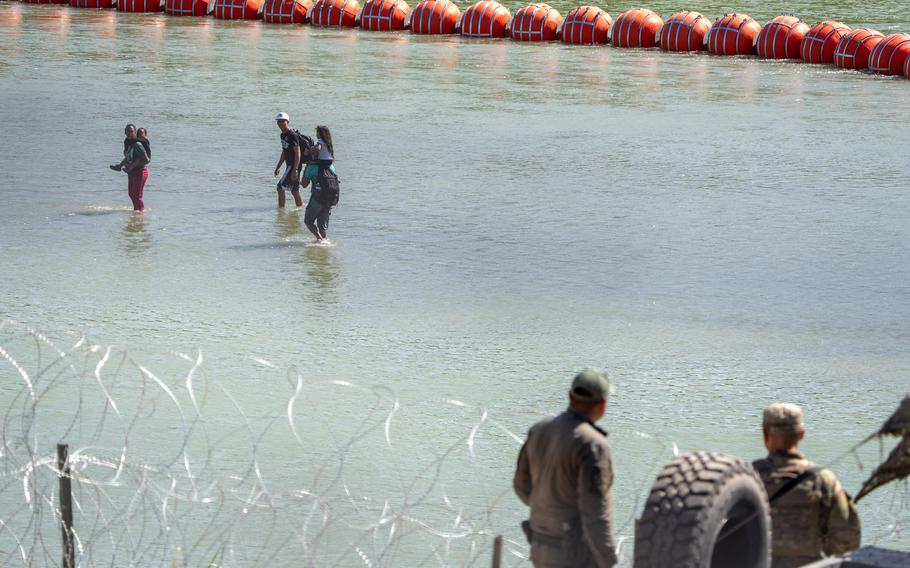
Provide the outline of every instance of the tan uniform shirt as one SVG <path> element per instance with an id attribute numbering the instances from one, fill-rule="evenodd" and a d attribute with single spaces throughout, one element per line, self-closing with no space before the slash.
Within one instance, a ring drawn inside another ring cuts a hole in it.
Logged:
<path id="1" fill-rule="evenodd" d="M 617 563 L 611 534 L 612 518 L 612 500 L 611 489 L 613 478 L 610 449 L 607 443 L 606 433 L 581 414 L 570 409 L 556 417 L 541 421 L 532 427 L 520 452 L 513 484 L 516 493 L 522 501 L 530 507 L 530 526 L 532 533 L 531 559 L 535 566 L 560 566 L 608 568 Z"/>
<path id="2" fill-rule="evenodd" d="M 833 473 L 825 469 L 819 469 L 773 503 L 771 507 L 772 523 L 772 564 L 774 568 L 786 568 L 798 566 L 820 559 L 825 555 L 842 554 L 859 546 L 861 534 L 859 521 L 855 506 Z M 766 458 L 752 462 L 761 477 L 769 498 L 783 485 L 814 465 L 799 452 L 772 452 Z"/>

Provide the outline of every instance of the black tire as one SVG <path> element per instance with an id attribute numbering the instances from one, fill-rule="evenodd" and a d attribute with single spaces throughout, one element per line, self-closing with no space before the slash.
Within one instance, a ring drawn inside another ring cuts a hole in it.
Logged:
<path id="1" fill-rule="evenodd" d="M 770 568 L 771 541 L 769 504 L 763 484 L 751 465 L 737 458 L 710 452 L 696 452 L 679 456 L 666 464 L 653 485 L 640 520 L 636 524 L 633 568 Z"/>

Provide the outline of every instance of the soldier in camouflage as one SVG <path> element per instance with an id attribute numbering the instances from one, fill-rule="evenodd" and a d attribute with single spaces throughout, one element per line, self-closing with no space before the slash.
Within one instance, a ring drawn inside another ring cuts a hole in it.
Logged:
<path id="1" fill-rule="evenodd" d="M 843 554 L 860 546 L 860 524 L 854 503 L 831 471 L 819 468 L 805 458 L 796 448 L 804 436 L 803 413 L 798 405 L 787 403 L 777 403 L 769 406 L 763 411 L 763 432 L 765 445 L 769 452 L 767 457 L 753 462 L 753 466 L 760 475 L 771 503 L 772 529 L 772 568 L 793 568 L 821 559 L 825 555 Z"/>
<path id="2" fill-rule="evenodd" d="M 569 408 L 558 416 L 541 421 L 532 427 L 520 452 L 513 484 L 515 492 L 530 509 L 530 519 L 522 524 L 531 545 L 531 561 L 536 568 L 611 568 L 617 561 L 612 539 L 612 494 L 613 471 L 606 432 L 596 426 L 595 422 L 604 416 L 610 386 L 606 373 L 587 368 L 574 378 L 569 394 Z"/>

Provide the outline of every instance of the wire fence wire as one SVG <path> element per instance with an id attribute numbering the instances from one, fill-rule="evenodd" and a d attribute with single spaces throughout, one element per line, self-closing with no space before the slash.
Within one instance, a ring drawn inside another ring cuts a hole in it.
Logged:
<path id="1" fill-rule="evenodd" d="M 59 566 L 63 564 L 56 444 L 68 443 L 73 495 L 76 566 L 240 566 L 491 566 L 495 535 L 503 535 L 502 566 L 527 566 L 529 548 L 519 528 L 527 513 L 511 492 L 511 471 L 522 439 L 485 409 L 456 401 L 403 405 L 391 389 L 336 380 L 311 380 L 294 368 L 282 369 L 262 359 L 253 360 L 251 374 L 265 374 L 269 380 L 245 384 L 233 377 L 230 385 L 244 384 L 244 405 L 207 370 L 202 353 L 178 353 L 156 373 L 117 347 L 95 344 L 83 335 L 63 349 L 37 331 L 10 320 L 0 322 L 0 442 L 0 566 Z M 630 561 L 635 518 L 663 461 L 679 452 L 675 443 L 634 431 L 646 475 L 636 481 L 618 480 L 622 502 L 614 531 L 622 566 Z M 883 540 L 900 539 L 906 520 L 907 489 L 904 483 L 889 511 L 892 521 Z"/>
<path id="2" fill-rule="evenodd" d="M 367 387 L 341 380 L 310 380 L 294 368 L 280 369 L 264 359 L 254 359 L 255 371 L 270 378 L 244 389 L 244 405 L 207 370 L 202 353 L 178 353 L 157 372 L 133 359 L 127 351 L 94 343 L 83 335 L 63 349 L 40 332 L 8 319 L 0 325 L 0 409 L 4 409 L 0 439 L 0 566 L 63 566 L 56 444 L 67 443 L 75 516 L 74 539 L 77 566 L 490 566 L 495 536 L 503 535 L 501 566 L 527 565 L 528 546 L 519 526 L 528 513 L 511 492 L 511 470 L 522 439 L 484 409 L 455 400 L 403 407 L 393 391 L 383 386 Z M 621 555 L 633 526 L 631 516 L 616 526 Z M 664 456 L 670 449 L 656 438 L 640 433 L 642 443 Z M 647 490 L 646 479 L 636 493 Z"/>
<path id="3" fill-rule="evenodd" d="M 294 369 L 280 370 L 260 358 L 257 365 L 285 378 L 273 391 L 287 394 L 268 410 L 249 414 L 226 388 L 206 372 L 202 353 L 176 353 L 175 372 L 162 376 L 114 347 L 94 344 L 83 336 L 64 350 L 40 333 L 12 321 L 0 323 L 0 355 L 5 361 L 0 399 L 4 403 L 0 467 L 0 566 L 57 566 L 62 560 L 56 443 L 68 442 L 75 515 L 75 546 L 78 566 L 276 566 L 407 566 L 490 565 L 494 536 L 505 531 L 503 566 L 523 564 L 528 548 L 518 535 L 514 506 L 502 507 L 510 493 L 485 475 L 485 462 L 496 458 L 480 453 L 496 447 L 516 448 L 522 440 L 483 410 L 455 401 L 406 416 L 392 390 L 340 381 L 311 382 Z M 420 435 L 431 421 L 436 431 L 441 420 L 450 437 Z"/>

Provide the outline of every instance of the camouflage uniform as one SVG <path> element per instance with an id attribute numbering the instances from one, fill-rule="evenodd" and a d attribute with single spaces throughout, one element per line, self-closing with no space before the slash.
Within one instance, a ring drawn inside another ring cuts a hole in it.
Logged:
<path id="1" fill-rule="evenodd" d="M 842 554 L 860 546 L 860 525 L 855 506 L 833 473 L 826 469 L 818 469 L 772 503 L 772 564 L 774 568 L 793 568 L 819 560 L 825 555 Z M 797 451 L 771 451 L 767 457 L 753 462 L 753 466 L 761 477 L 769 498 L 785 484 L 815 465 Z M 764 423 L 765 429 L 786 428 L 802 431 L 802 413 L 798 406 L 790 404 L 777 404 L 766 408 Z"/>
<path id="2" fill-rule="evenodd" d="M 532 427 L 520 452 L 513 484 L 516 493 L 522 501 L 530 507 L 529 534 L 532 564 L 538 568 L 610 568 L 617 562 L 612 539 L 612 494 L 613 471 L 606 432 L 597 427 L 588 417 L 570 408 L 559 416 L 541 421 Z"/>

